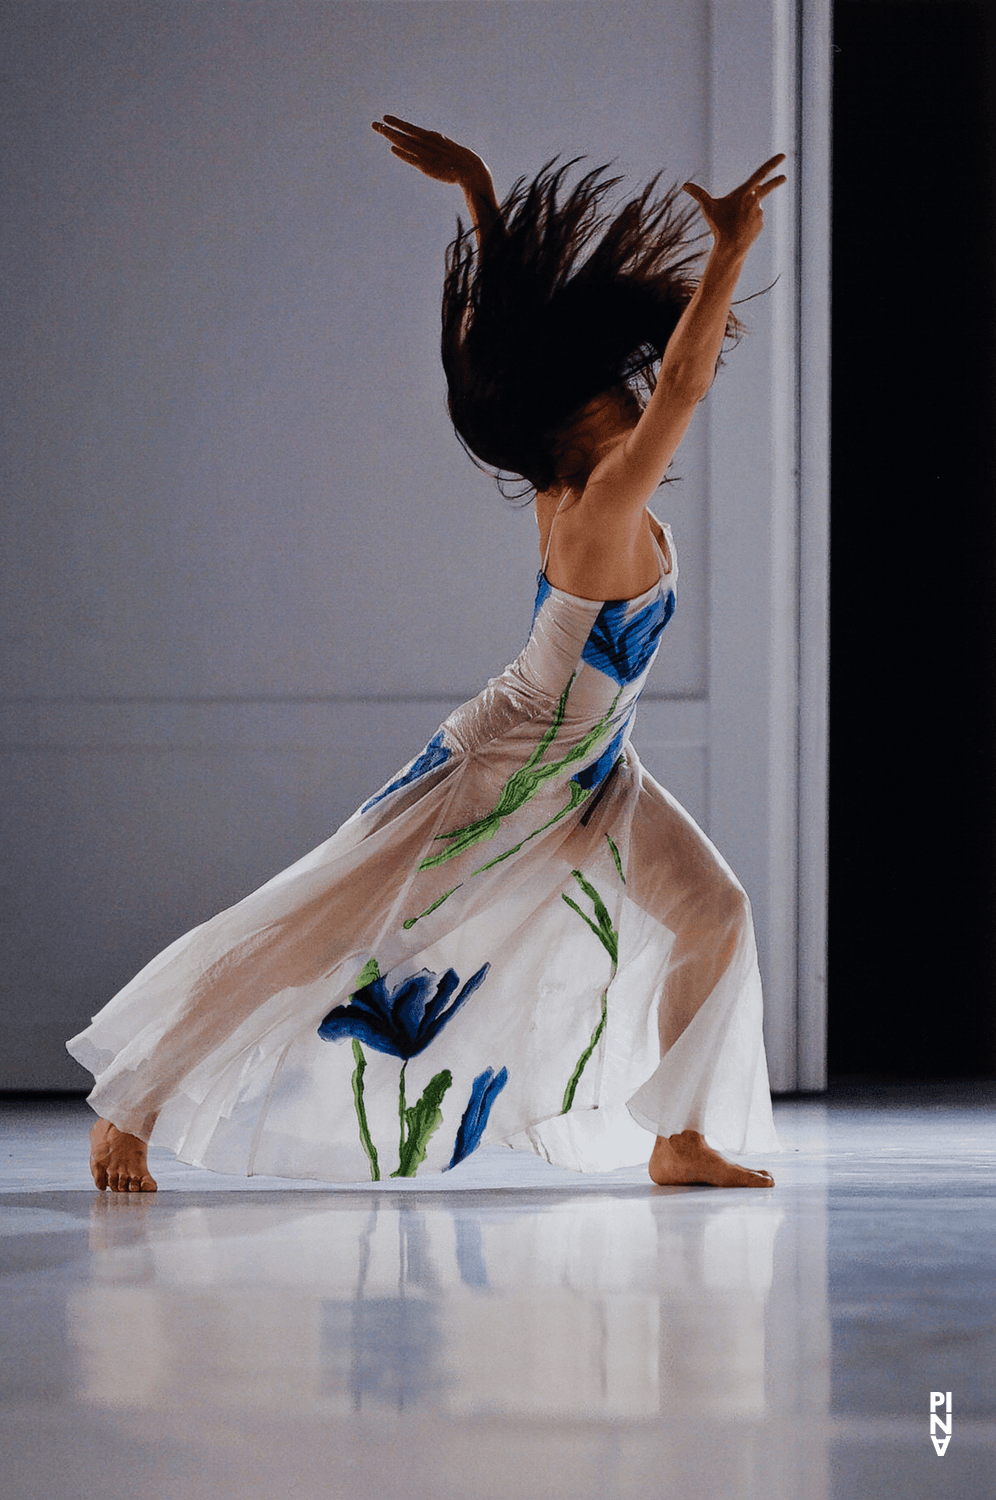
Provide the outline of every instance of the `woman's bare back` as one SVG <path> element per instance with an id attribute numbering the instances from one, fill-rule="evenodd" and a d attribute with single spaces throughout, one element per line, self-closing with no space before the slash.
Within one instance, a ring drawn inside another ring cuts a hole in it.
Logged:
<path id="1" fill-rule="evenodd" d="M 577 597 L 598 600 L 635 598 L 654 585 L 660 575 L 659 555 L 663 553 L 665 573 L 670 573 L 672 565 L 666 533 L 657 518 L 646 509 L 635 521 L 629 517 L 625 531 L 596 526 L 585 512 L 583 497 L 565 491 L 549 491 L 535 498 L 541 560 L 545 559 L 545 575 L 552 586 Z"/>
<path id="2" fill-rule="evenodd" d="M 536 515 L 540 533 L 540 551 L 548 583 L 566 593 L 592 600 L 634 599 L 654 585 L 660 576 L 659 553 L 664 555 L 666 572 L 672 570 L 665 530 L 645 506 L 614 502 L 612 456 L 625 445 L 638 423 L 640 414 L 635 402 L 610 394 L 591 403 L 572 426 L 564 444 L 573 472 L 561 482 L 536 496 Z"/>

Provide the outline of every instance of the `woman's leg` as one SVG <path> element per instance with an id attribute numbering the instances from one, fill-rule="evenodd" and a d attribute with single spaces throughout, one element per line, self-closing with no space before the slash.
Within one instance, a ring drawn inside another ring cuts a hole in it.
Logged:
<path id="1" fill-rule="evenodd" d="M 662 1058 L 687 1028 L 716 987 L 748 936 L 751 922 L 749 903 L 743 889 L 691 818 L 652 787 L 641 786 L 641 806 L 633 818 L 626 893 L 675 934 L 659 1011 L 660 1048 Z M 687 1129 L 669 1136 L 658 1136 L 649 1165 L 650 1176 L 660 1185 L 702 1183 L 718 1186 L 773 1187 L 771 1174 L 733 1164 L 707 1145 L 699 1131 Z"/>

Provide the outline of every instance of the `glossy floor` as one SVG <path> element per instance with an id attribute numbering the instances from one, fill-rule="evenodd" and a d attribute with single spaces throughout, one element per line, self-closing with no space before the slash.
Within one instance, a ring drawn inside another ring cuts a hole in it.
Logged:
<path id="1" fill-rule="evenodd" d="M 429 1188 L 421 1183 L 344 1189 L 219 1178 L 157 1158 L 158 1196 L 122 1197 L 94 1193 L 82 1157 L 88 1113 L 79 1102 L 4 1105 L 0 1191 L 3 1495 L 14 1500 L 217 1500 L 293 1496 L 297 1500 L 631 1500 L 988 1500 L 996 1491 L 996 1183 L 996 1090 L 970 1087 L 856 1094 L 776 1106 L 784 1154 L 769 1161 L 779 1185 L 771 1192 L 658 1189 L 636 1170 L 585 1179 L 500 1148 L 483 1151 Z M 930 1442 L 930 1391 L 952 1392 L 951 1442 L 940 1457 Z"/>

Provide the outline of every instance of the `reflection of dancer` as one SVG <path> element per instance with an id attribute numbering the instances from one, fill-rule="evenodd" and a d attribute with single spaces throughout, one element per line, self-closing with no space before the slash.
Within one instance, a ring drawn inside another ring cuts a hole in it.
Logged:
<path id="1" fill-rule="evenodd" d="M 764 224 L 760 201 L 781 182 L 776 155 L 723 199 L 687 183 L 715 241 L 700 280 L 693 280 L 687 237 L 691 216 L 648 188 L 613 217 L 602 212 L 609 181 L 597 170 L 565 190 L 566 168 L 547 168 L 499 206 L 484 162 L 444 137 L 388 115 L 374 126 L 398 156 L 431 177 L 463 187 L 478 242 L 461 230 L 450 251 L 443 303 L 443 357 L 455 430 L 476 459 L 534 491 L 542 557 L 532 631 L 522 655 L 476 699 L 453 713 L 423 752 L 320 847 L 233 908 L 175 942 L 122 991 L 69 1047 L 95 1073 L 92 1169 L 98 1188 L 154 1190 L 144 1154 L 149 1139 L 216 1170 L 352 1181 L 456 1166 L 484 1137 L 536 1150 L 557 1163 L 587 1170 L 635 1162 L 648 1129 L 657 1135 L 649 1170 L 655 1182 L 768 1187 L 772 1177 L 731 1164 L 714 1150 L 776 1149 L 761 1032 L 760 986 L 748 900 L 727 866 L 682 808 L 645 773 L 628 740 L 637 701 L 674 606 L 677 569 L 671 535 L 646 508 L 715 372 L 743 259 Z"/>

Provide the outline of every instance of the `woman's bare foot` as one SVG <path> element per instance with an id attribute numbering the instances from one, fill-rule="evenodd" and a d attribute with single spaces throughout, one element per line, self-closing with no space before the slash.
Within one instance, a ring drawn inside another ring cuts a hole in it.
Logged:
<path id="1" fill-rule="evenodd" d="M 659 1185 L 692 1184 L 707 1184 L 722 1187 L 771 1188 L 775 1181 L 767 1171 L 756 1171 L 730 1162 L 706 1144 L 702 1135 L 695 1131 L 687 1130 L 667 1137 L 658 1137 L 649 1164 L 650 1177 Z"/>
<path id="2" fill-rule="evenodd" d="M 155 1192 L 158 1185 L 147 1170 L 147 1145 L 137 1137 L 120 1131 L 107 1120 L 99 1119 L 90 1130 L 91 1155 L 90 1167 L 97 1188 L 102 1191 L 107 1188 L 115 1192 Z"/>

